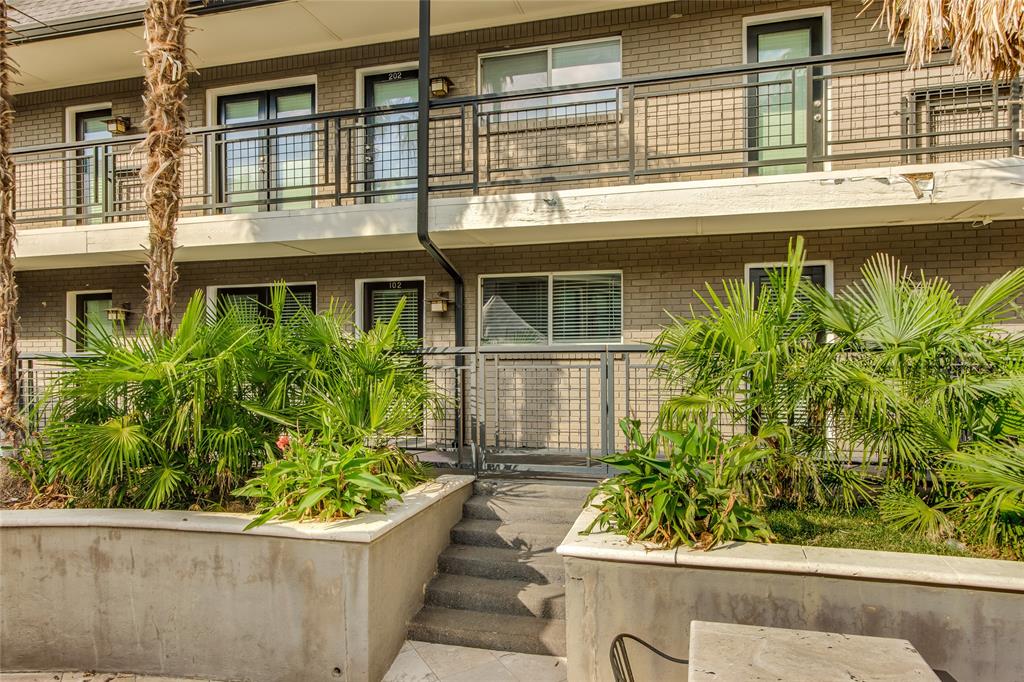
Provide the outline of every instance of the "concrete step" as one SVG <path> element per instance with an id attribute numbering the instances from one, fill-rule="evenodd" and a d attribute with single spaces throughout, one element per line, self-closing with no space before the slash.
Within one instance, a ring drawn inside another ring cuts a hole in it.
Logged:
<path id="1" fill-rule="evenodd" d="M 570 527 L 563 523 L 554 524 L 537 521 L 515 522 L 505 522 L 497 520 L 477 519 L 463 519 L 451 529 L 451 538 L 453 543 L 467 545 L 509 548 L 520 550 L 528 550 L 535 553 L 556 548 L 562 542 Z"/>
<path id="2" fill-rule="evenodd" d="M 565 580 L 564 565 L 561 557 L 551 550 L 535 553 L 506 548 L 452 544 L 448 546 L 439 557 L 439 571 L 443 573 L 548 584 L 564 585 Z"/>
<path id="3" fill-rule="evenodd" d="M 525 500 L 532 500 L 539 503 L 552 500 L 575 501 L 581 505 L 597 482 L 591 481 L 585 482 L 547 481 L 504 479 L 478 479 L 474 484 L 474 494 L 479 495 L 501 496 Z"/>
<path id="4" fill-rule="evenodd" d="M 560 498 L 534 499 L 501 494 L 503 495 L 474 495 L 463 505 L 464 518 L 510 521 L 525 521 L 532 520 L 566 524 L 566 532 L 582 511 L 583 503 L 577 500 Z"/>
<path id="5" fill-rule="evenodd" d="M 537 584 L 520 581 L 493 579 L 461 575 L 439 574 L 426 587 L 425 604 L 453 609 L 479 611 L 491 613 L 544 618 L 565 618 L 565 593 L 563 584 Z"/>
<path id="6" fill-rule="evenodd" d="M 413 640 L 534 654 L 564 656 L 566 652 L 565 639 L 565 621 L 560 619 L 547 619 L 441 608 L 433 606 L 425 606 L 415 617 L 410 625 L 409 638 Z"/>

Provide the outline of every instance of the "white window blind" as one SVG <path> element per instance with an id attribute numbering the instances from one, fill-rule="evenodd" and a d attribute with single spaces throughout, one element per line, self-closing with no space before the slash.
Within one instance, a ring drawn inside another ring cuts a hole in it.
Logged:
<path id="1" fill-rule="evenodd" d="M 622 334 L 622 306 L 621 273 L 580 273 L 483 278 L 481 289 L 481 343 L 488 345 L 615 343 L 621 342 Z"/>
<path id="2" fill-rule="evenodd" d="M 617 274 L 582 274 L 578 275 L 555 275 L 552 279 L 553 292 L 552 309 L 553 322 L 552 339 L 554 343 L 576 343 L 617 342 L 621 340 L 622 320 L 621 276 Z"/>
<path id="3" fill-rule="evenodd" d="M 271 321 L 271 286 L 255 286 L 253 287 L 222 287 L 217 290 L 218 309 L 222 309 L 226 306 L 231 306 L 240 311 L 244 316 Z M 315 312 L 315 285 L 288 285 L 286 289 L 286 293 L 282 308 L 282 319 L 286 322 L 292 319 L 303 307 Z"/>
<path id="4" fill-rule="evenodd" d="M 388 323 L 402 298 L 406 300 L 405 305 L 399 318 L 399 328 L 406 340 L 418 341 L 421 335 L 419 319 L 419 310 L 422 305 L 418 291 L 407 289 L 375 289 L 370 293 L 371 305 L 371 324 Z"/>

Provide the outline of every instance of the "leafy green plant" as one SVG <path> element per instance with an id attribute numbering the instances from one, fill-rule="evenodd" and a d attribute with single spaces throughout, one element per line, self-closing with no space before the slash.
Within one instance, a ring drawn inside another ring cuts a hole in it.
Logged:
<path id="1" fill-rule="evenodd" d="M 792 241 L 786 266 L 770 271 L 758 298 L 749 284 L 729 282 L 698 296 L 702 309 L 673 320 L 657 340 L 659 373 L 677 392 L 660 413 L 659 427 L 686 433 L 696 425 L 709 426 L 727 434 L 756 436 L 770 445 L 754 470 L 739 479 L 744 498 L 756 509 L 783 506 L 852 510 L 867 504 L 877 505 L 882 520 L 903 532 L 925 538 L 959 538 L 1024 555 L 1024 456 L 1024 334 L 1008 332 L 1002 325 L 1020 316 L 1017 303 L 1024 295 L 1024 267 L 1002 275 L 962 302 L 948 282 L 911 273 L 893 258 L 880 254 L 863 265 L 860 280 L 836 294 L 801 277 L 805 260 L 802 240 Z M 650 497 L 632 502 L 637 509 L 650 502 Z"/>
<path id="2" fill-rule="evenodd" d="M 310 444 L 326 444 L 340 452 L 366 447 L 390 488 L 399 489 L 422 474 L 415 461 L 394 447 L 395 439 L 414 430 L 440 401 L 417 360 L 407 354 L 397 327 L 401 306 L 390 320 L 363 334 L 354 334 L 348 309 L 332 304 L 318 315 L 290 300 L 284 284 L 273 287 L 269 316 L 254 315 L 240 307 L 225 306 L 212 315 L 199 291 L 190 301 L 174 334 L 166 338 L 142 328 L 137 336 L 124 340 L 100 333 L 93 341 L 94 356 L 70 359 L 56 387 L 54 412 L 39 440 L 50 456 L 36 466 L 46 480 L 61 480 L 73 488 L 77 504 L 90 506 L 222 508 L 267 459 L 267 446 L 285 428 L 304 434 Z"/>
<path id="3" fill-rule="evenodd" d="M 422 470 L 417 467 L 407 468 L 408 463 L 397 450 L 389 448 L 374 450 L 361 443 L 354 443 L 347 447 L 321 443 L 310 443 L 298 435 L 290 434 L 277 440 L 283 454 L 276 458 L 270 446 L 266 446 L 268 457 L 260 472 L 234 493 L 239 496 L 246 497 L 255 503 L 257 516 L 245 529 L 257 527 L 272 519 L 289 520 L 351 518 L 362 512 L 383 510 L 389 500 L 401 498 L 401 493 L 423 480 Z M 395 470 L 402 471 L 401 475 L 395 476 Z"/>
<path id="4" fill-rule="evenodd" d="M 630 442 L 630 449 L 625 453 L 608 457 L 605 461 L 623 472 L 595 487 L 589 500 L 600 512 L 587 530 L 609 530 L 626 536 L 632 541 L 648 541 L 668 548 L 683 544 L 700 549 L 709 549 L 720 543 L 736 540 L 769 541 L 772 533 L 747 502 L 743 490 L 743 481 L 770 452 L 770 446 L 763 439 L 742 437 L 724 441 L 713 427 L 692 422 L 683 432 L 661 430 L 644 439 L 637 421 L 623 420 L 620 425 Z"/>

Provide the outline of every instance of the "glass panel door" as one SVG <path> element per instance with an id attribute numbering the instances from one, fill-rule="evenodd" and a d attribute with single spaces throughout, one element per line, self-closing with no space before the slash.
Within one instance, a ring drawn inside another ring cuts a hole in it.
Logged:
<path id="1" fill-rule="evenodd" d="M 278 199 L 307 196 L 315 192 L 316 179 L 314 137 L 314 123 L 301 123 L 273 129 L 271 165 L 273 198 Z M 275 119 L 312 115 L 314 106 L 313 91 L 309 87 L 273 92 L 269 98 L 269 117 Z M 309 199 L 275 202 L 274 208 L 286 209 L 313 208 L 313 202 Z"/>
<path id="2" fill-rule="evenodd" d="M 757 150 L 751 152 L 751 160 L 770 161 L 794 158 L 805 158 L 807 153 L 807 87 L 808 67 L 800 67 L 760 73 L 755 76 L 755 82 L 765 84 L 751 90 L 749 144 Z M 822 22 L 820 18 L 805 19 L 751 26 L 747 29 L 748 60 L 758 63 L 805 58 L 822 54 Z M 807 164 L 803 162 L 762 166 L 752 169 L 751 174 L 772 175 L 807 171 Z M 819 90 L 821 83 L 816 80 L 814 87 Z M 820 94 L 816 92 L 815 99 L 820 99 Z"/>
<path id="3" fill-rule="evenodd" d="M 223 133 L 221 137 L 222 153 L 222 200 L 229 205 L 225 212 L 247 212 L 312 207 L 312 201 L 298 199 L 315 191 L 315 157 L 313 123 L 300 123 L 276 128 L 255 128 Z M 220 97 L 219 102 L 219 124 L 224 125 L 250 123 L 313 114 L 314 92 L 312 86 Z M 296 201 L 280 201 L 295 196 Z"/>
<path id="4" fill-rule="evenodd" d="M 76 205 L 75 214 L 102 214 L 106 201 L 107 188 L 105 147 L 100 146 L 80 149 L 76 154 L 75 169 L 75 195 L 73 203 Z M 82 142 L 106 140 L 112 137 L 104 120 L 112 118 L 112 111 L 107 109 L 76 113 L 76 141 Z M 85 219 L 81 224 L 94 224 L 102 222 L 102 217 Z"/>
<path id="5" fill-rule="evenodd" d="M 417 111 L 412 110 L 392 113 L 383 113 L 366 117 L 365 148 L 365 189 L 372 192 L 391 191 L 408 188 L 414 190 L 416 186 L 417 164 Z M 415 69 L 367 76 L 365 82 L 365 107 L 376 108 L 412 104 L 418 102 L 418 73 Z M 369 201 L 380 202 L 415 199 L 413 191 L 375 195 L 370 196 Z"/>
<path id="6" fill-rule="evenodd" d="M 114 330 L 113 323 L 108 317 L 107 310 L 112 307 L 112 293 L 87 293 L 77 295 L 76 302 L 76 351 L 84 351 L 88 349 L 94 339 L 112 336 Z"/>

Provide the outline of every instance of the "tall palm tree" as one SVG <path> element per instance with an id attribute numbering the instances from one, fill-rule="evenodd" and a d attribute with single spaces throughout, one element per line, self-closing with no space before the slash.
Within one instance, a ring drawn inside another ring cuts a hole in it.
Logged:
<path id="1" fill-rule="evenodd" d="M 16 235 L 13 208 L 15 189 L 15 170 L 11 152 L 13 129 L 13 111 L 10 88 L 16 71 L 10 57 L 8 6 L 7 0 L 0 0 L 0 433 L 13 447 L 18 444 L 23 433 L 23 424 L 20 417 L 18 401 L 17 352 L 16 342 L 18 321 L 17 316 L 18 293 L 14 275 L 14 246 Z"/>
<path id="2" fill-rule="evenodd" d="M 952 50 L 953 60 L 967 71 L 979 77 L 997 80 L 1017 78 L 1024 69 L 1024 0 L 882 0 L 882 9 L 876 25 L 881 24 L 888 28 L 890 40 L 893 44 L 902 39 L 906 45 L 907 63 L 914 69 L 928 62 L 935 51 L 948 47 Z M 874 5 L 876 0 L 863 0 L 866 9 Z"/>
<path id="3" fill-rule="evenodd" d="M 146 44 L 144 59 L 146 90 L 144 97 L 147 134 L 145 142 L 146 162 L 142 172 L 150 231 L 147 273 L 148 280 L 145 319 L 150 328 L 166 339 L 171 333 L 175 286 L 178 277 L 174 261 L 174 242 L 182 188 L 182 158 L 186 145 L 186 106 L 188 63 L 186 48 L 186 20 L 187 0 L 149 0 L 144 17 Z"/>

